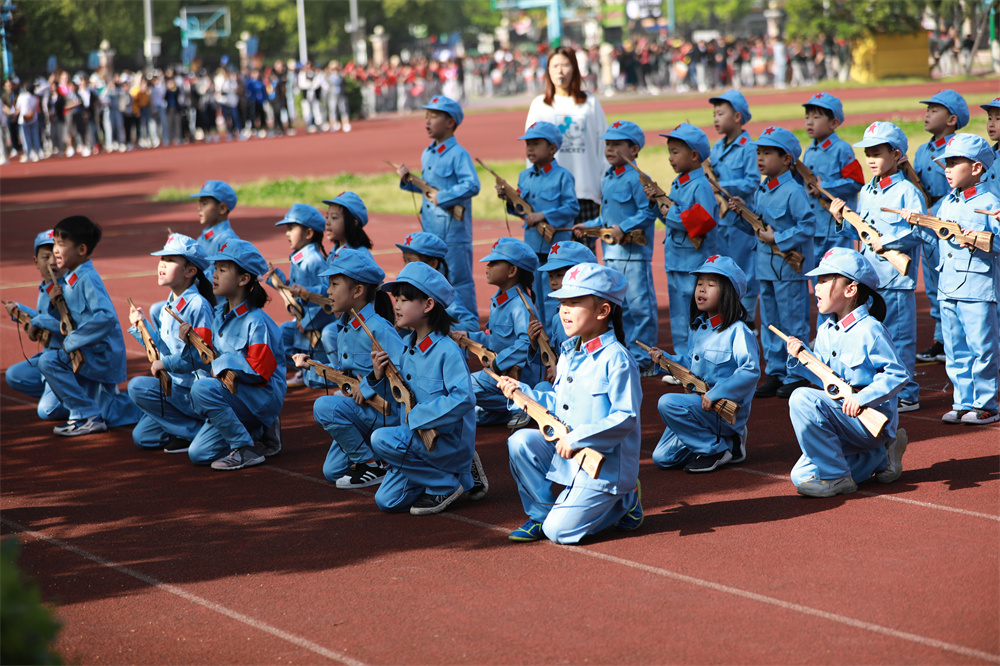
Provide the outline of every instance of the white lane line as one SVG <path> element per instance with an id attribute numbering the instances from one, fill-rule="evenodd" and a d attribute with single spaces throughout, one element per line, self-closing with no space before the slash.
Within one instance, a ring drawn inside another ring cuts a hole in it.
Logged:
<path id="1" fill-rule="evenodd" d="M 279 638 L 327 659 L 350 666 L 367 666 L 363 662 L 336 651 L 330 650 L 307 639 L 285 631 L 257 619 L 238 612 L 123 565 L 105 559 L 97 555 L 84 550 L 62 540 L 30 529 L 6 518 L 0 517 L 0 521 L 15 531 L 49 543 L 96 563 L 137 579 L 160 590 L 179 597 L 212 611 Z"/>

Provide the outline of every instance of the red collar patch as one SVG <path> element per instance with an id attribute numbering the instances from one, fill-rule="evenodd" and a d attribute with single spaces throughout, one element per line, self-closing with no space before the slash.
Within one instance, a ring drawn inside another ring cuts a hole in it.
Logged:
<path id="1" fill-rule="evenodd" d="M 614 174 L 616 175 L 620 175 L 625 172 L 626 167 L 624 165 L 620 166 L 619 166 L 614 169 Z"/>
<path id="2" fill-rule="evenodd" d="M 892 177 L 890 176 L 882 179 L 878 182 L 879 188 L 885 189 L 892 184 Z"/>
<path id="3" fill-rule="evenodd" d="M 551 171 L 552 167 L 552 163 L 550 162 L 541 167 L 542 172 L 547 174 Z"/>
<path id="4" fill-rule="evenodd" d="M 420 351 L 425 353 L 433 344 L 434 342 L 431 336 L 429 335 L 422 340 L 418 343 L 417 347 Z"/>
<path id="5" fill-rule="evenodd" d="M 938 148 L 942 147 L 942 146 L 946 145 L 947 141 L 946 138 L 942 137 L 943 138 L 938 139 L 934 142 L 934 146 Z"/>
<path id="6" fill-rule="evenodd" d="M 832 145 L 832 141 L 829 139 L 825 140 L 820 146 L 821 148 L 826 149 L 827 149 Z"/>
<path id="7" fill-rule="evenodd" d="M 600 349 L 604 345 L 599 337 L 591 340 L 586 343 L 585 348 L 588 353 L 593 353 Z"/>
<path id="8" fill-rule="evenodd" d="M 187 302 L 185 298 L 181 297 L 174 306 L 174 309 L 179 312 L 186 306 Z"/>
<path id="9" fill-rule="evenodd" d="M 293 261 L 297 263 L 302 260 L 302 259 L 304 255 L 302 250 L 299 250 L 294 256 L 293 254 L 292 261 Z"/>
<path id="10" fill-rule="evenodd" d="M 70 287 L 74 286 L 78 279 L 78 274 L 74 273 L 68 278 L 67 283 Z"/>
<path id="11" fill-rule="evenodd" d="M 715 315 L 709 319 L 709 323 L 713 328 L 717 328 L 721 324 L 723 320 L 721 315 Z"/>
<path id="12" fill-rule="evenodd" d="M 54 282 L 50 282 L 45 288 L 46 293 L 50 295 L 51 291 L 55 285 L 55 283 Z"/>
<path id="13" fill-rule="evenodd" d="M 249 310 L 248 306 L 244 303 L 235 309 L 235 313 L 237 317 L 241 317 L 246 314 Z"/>
<path id="14" fill-rule="evenodd" d="M 780 184 L 777 178 L 773 178 L 766 183 L 768 191 L 772 191 L 777 188 Z"/>
<path id="15" fill-rule="evenodd" d="M 210 240 L 214 235 L 214 230 L 210 229 L 204 233 L 204 237 L 206 240 Z"/>
<path id="16" fill-rule="evenodd" d="M 856 320 L 854 313 L 848 314 L 848 316 L 841 320 L 840 325 L 845 329 L 855 322 Z"/>
<path id="17" fill-rule="evenodd" d="M 506 292 L 504 292 L 495 297 L 495 301 L 497 305 L 501 305 L 507 302 L 510 298 Z"/>
<path id="18" fill-rule="evenodd" d="M 447 145 L 445 144 L 440 144 L 436 150 L 437 154 L 441 154 L 447 150 Z"/>
<path id="19" fill-rule="evenodd" d="M 682 185 L 685 184 L 690 181 L 690 173 L 686 173 L 682 175 L 677 179 L 678 184 Z"/>
<path id="20" fill-rule="evenodd" d="M 963 191 L 963 197 L 967 200 L 977 195 L 978 193 L 978 185 L 976 185 L 967 189 Z"/>
<path id="21" fill-rule="evenodd" d="M 741 136 L 738 142 L 741 146 L 746 144 L 747 140 L 747 137 L 745 136 Z"/>
<path id="22" fill-rule="evenodd" d="M 365 321 L 365 318 L 363 314 L 359 312 L 356 318 L 352 318 L 351 323 L 353 329 L 355 330 L 359 329 L 362 321 Z"/>

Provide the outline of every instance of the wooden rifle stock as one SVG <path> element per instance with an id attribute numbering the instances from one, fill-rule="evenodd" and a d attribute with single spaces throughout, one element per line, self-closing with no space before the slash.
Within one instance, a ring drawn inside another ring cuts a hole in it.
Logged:
<path id="1" fill-rule="evenodd" d="M 538 338 L 538 345 L 541 360 L 544 366 L 555 368 L 557 357 L 551 345 L 551 342 L 543 326 Z M 537 316 L 534 308 L 530 301 L 518 286 L 517 292 L 525 306 L 529 312 L 530 320 L 541 323 Z"/>
<path id="2" fill-rule="evenodd" d="M 75 330 L 75 325 L 64 296 L 61 292 L 57 297 L 52 300 L 60 314 L 60 329 L 64 336 Z M 71 366 L 74 373 L 78 372 L 84 363 L 85 357 L 80 349 L 68 353 L 71 361 Z M 58 285 L 54 272 L 50 265 L 49 273 L 52 285 Z"/>
<path id="3" fill-rule="evenodd" d="M 623 153 L 618 152 L 619 156 L 632 168 L 637 172 L 641 183 L 645 186 L 655 187 L 662 192 L 662 189 L 655 185 L 651 178 L 637 167 L 636 163 Z M 664 193 L 653 196 L 653 200 L 659 205 L 665 205 L 668 209 L 676 203 L 671 198 Z M 689 240 L 696 249 L 700 249 L 703 242 L 703 237 L 692 237 L 688 235 Z M 623 243 L 630 242 L 640 245 L 645 245 L 648 243 L 635 240 L 628 240 L 628 233 Z M 635 230 L 629 234 L 640 233 L 643 241 L 645 241 L 645 236 L 641 230 Z"/>
<path id="4" fill-rule="evenodd" d="M 135 325 L 139 331 L 147 356 L 148 361 L 151 363 L 161 358 L 159 351 L 152 339 L 147 327 L 144 319 L 140 319 Z M 157 371 L 156 376 L 160 383 L 164 396 L 171 396 L 172 379 L 169 374 L 162 369 Z M 131 308 L 137 309 L 132 299 L 129 296 L 128 301 Z"/>
<path id="5" fill-rule="evenodd" d="M 523 218 L 530 213 L 534 212 L 533 209 L 520 194 L 517 189 L 512 186 L 498 174 L 484 163 L 478 157 L 474 160 L 484 169 L 494 176 L 497 184 L 501 186 L 504 191 L 504 195 L 511 204 L 518 215 Z M 551 244 L 557 231 L 549 222 L 542 220 L 534 225 L 546 242 Z"/>
<path id="6" fill-rule="evenodd" d="M 12 301 L 3 301 L 4 304 L 11 307 L 11 315 L 21 326 L 26 333 L 31 323 L 31 316 L 22 310 Z M 36 335 L 37 339 L 43 346 L 47 347 L 51 337 L 51 331 L 44 329 L 36 329 Z"/>
<path id="7" fill-rule="evenodd" d="M 800 363 L 820 379 L 824 387 L 825 392 L 834 400 L 841 400 L 856 393 L 852 386 L 842 379 L 828 366 L 803 346 L 796 357 Z M 888 417 L 873 408 L 863 407 L 857 417 L 871 434 L 876 437 L 880 436 L 888 422 Z M 790 338 L 770 324 L 769 329 L 787 343 Z"/>
<path id="8" fill-rule="evenodd" d="M 993 233 L 988 231 L 975 231 L 969 235 L 965 235 L 960 224 L 945 220 L 932 215 L 913 212 L 909 224 L 923 227 L 933 230 L 940 239 L 947 240 L 952 238 L 961 243 L 967 243 L 982 251 L 987 252 L 991 251 L 994 239 Z M 898 214 L 902 216 L 903 210 L 882 207 L 882 211 Z"/>
<path id="9" fill-rule="evenodd" d="M 492 368 L 493 362 L 497 356 L 496 352 L 489 349 L 483 345 L 472 340 L 465 336 L 456 339 L 457 344 L 464 349 L 470 352 L 478 358 L 484 369 Z M 514 366 L 503 373 L 519 381 L 521 373 L 521 366 Z"/>
<path id="10" fill-rule="evenodd" d="M 541 433 L 547 441 L 554 442 L 567 436 L 570 431 L 569 427 L 543 407 L 540 403 L 530 398 L 519 389 L 515 389 L 511 400 L 528 414 L 536 422 Z M 585 447 L 575 452 L 572 459 L 592 478 L 598 478 L 604 459 L 602 454 L 588 447 Z M 500 376 L 486 368 L 486 373 L 495 380 L 499 381 Z"/>
<path id="11" fill-rule="evenodd" d="M 730 211 L 729 201 L 729 196 L 725 194 L 719 184 L 717 176 L 714 171 L 711 164 L 710 159 L 706 158 L 702 163 L 702 167 L 706 177 L 712 185 L 719 208 L 719 215 L 720 219 L 726 215 Z"/>
<path id="12" fill-rule="evenodd" d="M 305 313 L 304 309 L 296 299 L 288 286 L 284 285 L 278 277 L 274 272 L 267 281 L 279 294 L 285 303 L 287 312 L 295 318 L 296 324 L 300 325 L 303 317 Z M 321 331 L 313 330 L 304 331 L 311 348 L 315 348 L 319 345 L 321 338 Z"/>
<path id="13" fill-rule="evenodd" d="M 321 306 L 323 310 L 326 314 L 334 314 L 332 303 L 329 298 L 312 292 L 306 291 L 302 297 L 302 299 L 311 303 Z"/>
<path id="14" fill-rule="evenodd" d="M 613 235 L 613 229 L 609 227 L 591 227 L 583 229 L 583 236 L 598 238 L 609 244 L 616 244 Z M 642 229 L 636 229 L 626 233 L 621 244 L 633 244 L 643 246 L 648 245 L 648 240 Z"/>
<path id="15" fill-rule="evenodd" d="M 339 387 L 344 395 L 352 398 L 359 390 L 360 380 L 327 365 L 308 359 L 307 364 L 318 374 L 323 377 L 326 381 Z M 370 399 L 365 399 L 366 403 L 384 415 L 389 416 L 392 410 L 388 403 L 380 396 L 376 395 Z"/>
<path id="16" fill-rule="evenodd" d="M 773 254 L 781 256 L 795 272 L 801 273 L 804 260 L 804 256 L 795 250 L 785 251 L 780 250 L 774 242 L 767 243 Z M 749 223 L 758 234 L 766 230 L 766 225 L 762 219 L 737 200 L 733 199 L 736 211 L 742 219 Z"/>
<path id="17" fill-rule="evenodd" d="M 217 352 L 197 333 L 192 329 L 188 332 L 185 341 L 195 347 L 203 363 L 209 366 L 218 356 Z M 234 371 L 227 369 L 221 372 L 217 377 L 233 395 L 237 393 L 237 379 Z M 169 304 L 165 304 L 164 309 L 177 321 L 181 324 L 187 324 L 173 309 Z"/>
<path id="18" fill-rule="evenodd" d="M 704 395 L 712 388 L 703 380 L 695 375 L 687 368 L 669 359 L 664 354 L 659 361 L 660 367 L 680 381 L 684 390 L 689 393 Z M 713 403 L 712 407 L 722 418 L 726 422 L 731 425 L 735 424 L 738 412 L 738 404 L 730 399 L 720 398 Z M 652 348 L 637 340 L 637 344 L 648 353 L 652 353 Z"/>
<path id="19" fill-rule="evenodd" d="M 437 189 L 429 185 L 425 180 L 410 173 L 407 177 L 409 182 L 422 192 L 423 195 L 428 197 L 433 194 L 438 193 Z M 465 210 L 463 205 L 457 204 L 450 209 L 453 218 L 460 221 L 463 219 Z M 398 166 L 388 160 L 382 160 L 395 170 L 398 170 Z"/>
<path id="20" fill-rule="evenodd" d="M 974 213 L 981 214 L 989 216 L 994 216 L 994 214 L 992 211 L 981 209 L 974 209 Z"/>
<path id="21" fill-rule="evenodd" d="M 390 359 L 385 367 L 385 378 L 389 382 L 393 398 L 399 403 L 403 405 L 407 415 L 417 403 L 415 397 L 403 379 L 402 375 Z M 417 430 L 417 432 L 428 451 L 434 451 L 438 435 L 435 429 Z M 384 351 L 368 327 L 355 310 L 351 308 L 350 313 L 359 323 L 371 341 L 373 351 Z"/>

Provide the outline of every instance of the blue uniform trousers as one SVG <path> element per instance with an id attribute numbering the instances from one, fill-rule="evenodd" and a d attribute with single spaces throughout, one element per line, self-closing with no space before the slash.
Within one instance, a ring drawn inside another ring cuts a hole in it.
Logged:
<path id="1" fill-rule="evenodd" d="M 171 385 L 171 396 L 164 396 L 158 378 L 151 376 L 137 376 L 128 383 L 128 395 L 144 414 L 132 432 L 134 444 L 142 448 L 162 448 L 174 436 L 191 442 L 204 424 L 204 419 L 199 418 L 191 401 L 190 389 L 176 384 Z"/>
<path id="2" fill-rule="evenodd" d="M 425 447 L 418 435 L 406 425 L 376 429 L 371 438 L 371 445 L 377 457 L 388 465 L 388 470 L 376 493 L 375 500 L 379 509 L 388 512 L 406 512 L 422 494 L 443 495 L 451 494 L 460 484 L 464 490 L 470 489 L 474 484 L 469 468 L 460 473 L 448 472 L 437 468 L 420 458 L 417 452 Z"/>
<path id="3" fill-rule="evenodd" d="M 914 379 L 914 373 L 916 358 L 916 307 L 914 290 L 885 290 L 880 292 L 886 304 L 886 315 L 884 323 L 889 332 L 900 360 L 910 376 L 910 380 L 898 395 L 899 399 L 911 402 L 919 402 L 919 386 Z"/>
<path id="4" fill-rule="evenodd" d="M 66 420 L 69 416 L 69 410 L 63 407 L 56 395 L 46 383 L 38 367 L 39 353 L 28 360 L 20 362 L 9 367 L 5 374 L 7 384 L 12 388 L 31 397 L 38 398 L 37 413 L 42 420 Z"/>
<path id="5" fill-rule="evenodd" d="M 556 543 L 573 544 L 590 534 L 595 534 L 613 525 L 624 516 L 636 499 L 636 488 L 621 496 L 575 485 L 567 486 L 556 496 L 552 488 L 552 482 L 546 478 L 555 450 L 554 444 L 547 441 L 537 429 L 525 428 L 512 434 L 508 441 L 511 473 L 516 481 L 525 513 L 532 519 L 542 523 L 542 529 L 546 537 Z"/>
<path id="6" fill-rule="evenodd" d="M 939 242 L 936 236 L 929 240 L 921 236 L 922 240 L 921 246 L 923 259 L 922 267 L 925 289 L 930 305 L 930 315 L 935 322 L 934 331 L 934 340 L 943 342 L 942 318 L 938 298 L 938 286 L 939 274 L 938 265 L 940 260 L 939 247 Z"/>
<path id="7" fill-rule="evenodd" d="M 455 220 L 449 211 L 435 207 L 432 213 L 422 215 L 422 231 L 432 233 L 445 241 L 447 248 L 445 259 L 448 265 L 449 281 L 455 290 L 456 296 L 471 313 L 478 315 L 478 309 L 472 272 L 473 263 L 471 206 L 465 210 L 465 218 L 461 221 Z M 429 207 L 430 203 L 424 203 L 425 207 Z"/>
<path id="8" fill-rule="evenodd" d="M 376 429 L 397 424 L 398 420 L 393 416 L 385 416 L 367 404 L 359 407 L 352 398 L 340 395 L 319 397 L 314 404 L 314 418 L 333 439 L 323 466 L 323 472 L 326 479 L 332 482 L 349 473 L 351 464 L 366 462 L 376 457 L 371 445 L 371 436 Z"/>
<path id="9" fill-rule="evenodd" d="M 842 402 L 833 400 L 822 389 L 800 388 L 794 391 L 789 400 L 789 413 L 802 454 L 791 472 L 791 479 L 796 487 L 811 478 L 829 480 L 850 476 L 857 483 L 868 480 L 875 472 L 888 468 L 887 445 L 893 441 L 894 436 L 872 437 L 859 419 L 846 416 L 842 411 Z M 886 431 L 894 433 L 895 428 L 887 426 Z"/>
<path id="10" fill-rule="evenodd" d="M 325 344 L 332 335 L 333 349 L 336 350 L 337 335 L 339 323 L 328 324 L 321 333 L 321 343 L 315 348 L 309 348 L 306 336 L 298 331 L 295 321 L 289 321 L 281 324 L 280 328 L 285 356 L 285 366 L 287 370 L 297 370 L 291 358 L 293 354 L 300 353 L 308 355 L 312 360 L 329 366 L 329 356 L 325 348 Z M 303 380 L 308 388 L 325 388 L 324 380 L 316 372 L 303 371 Z M 326 334 L 328 328 L 330 333 Z"/>
<path id="11" fill-rule="evenodd" d="M 756 253 L 757 242 L 755 236 L 749 235 L 737 229 L 732 225 L 720 225 L 716 227 L 719 234 L 720 254 L 731 257 L 743 271 L 747 278 L 746 292 L 741 301 L 747 312 L 747 323 L 752 326 L 757 314 L 757 304 L 760 291 L 760 287 L 756 275 L 757 258 Z"/>
<path id="12" fill-rule="evenodd" d="M 690 304 L 697 282 L 697 276 L 686 271 L 675 271 L 667 270 L 668 284 L 669 312 L 671 331 L 672 345 L 675 354 L 682 355 L 687 354 L 687 345 L 690 332 Z"/>
<path id="13" fill-rule="evenodd" d="M 826 252 L 835 247 L 850 249 L 854 249 L 854 241 L 848 236 L 844 234 L 836 234 L 829 237 L 814 237 L 814 257 L 824 257 Z M 816 329 L 827 320 L 834 316 L 831 314 L 817 313 Z M 818 281 L 818 276 L 810 277 L 814 292 Z"/>
<path id="14" fill-rule="evenodd" d="M 998 413 L 998 374 L 1000 370 L 1000 335 L 997 322 L 998 308 L 997 303 L 977 301 L 972 302 L 941 299 L 942 324 L 944 328 L 944 345 L 947 358 L 946 371 L 954 387 L 953 408 L 957 410 L 984 409 Z"/>
<path id="15" fill-rule="evenodd" d="M 731 437 L 740 434 L 721 418 L 717 412 L 703 410 L 701 406 L 701 395 L 687 394 L 666 393 L 661 396 L 658 402 L 658 411 L 667 426 L 652 455 L 654 463 L 663 468 L 673 468 L 682 466 L 696 455 L 712 455 L 731 449 Z"/>
<path id="16" fill-rule="evenodd" d="M 251 409 L 235 394 L 229 392 L 217 378 L 202 378 L 195 380 L 190 392 L 190 399 L 194 411 L 204 423 L 192 441 L 188 451 L 191 461 L 200 465 L 206 465 L 228 454 L 234 449 L 253 446 L 255 436 L 259 437 L 265 426 Z M 245 384 L 239 384 L 239 391 L 253 391 L 255 387 Z"/>
<path id="17" fill-rule="evenodd" d="M 785 367 L 788 358 L 786 343 L 768 329 L 768 325 L 773 325 L 786 335 L 796 337 L 804 343 L 808 342 L 810 333 L 809 316 L 809 293 L 807 280 L 774 281 L 761 279 L 761 340 L 765 362 L 765 371 L 768 376 L 776 376 L 782 379 L 783 383 L 791 383 L 800 379 L 806 378 L 799 366 L 790 371 Z"/>
<path id="18" fill-rule="evenodd" d="M 116 384 L 95 382 L 74 373 L 69 355 L 63 349 L 48 349 L 39 356 L 38 367 L 46 382 L 59 401 L 69 413 L 69 420 L 82 420 L 98 416 L 110 427 L 136 423 L 142 414 L 126 395 L 119 392 Z M 86 357 L 86 349 L 82 350 Z"/>
<path id="19" fill-rule="evenodd" d="M 656 346 L 658 338 L 658 318 L 657 301 L 654 289 L 651 261 L 630 261 L 607 259 L 605 265 L 622 273 L 627 281 L 627 289 L 623 303 L 623 327 L 626 341 L 626 345 L 639 367 L 649 366 L 652 361 L 647 353 L 634 342 L 638 340 L 652 347 Z"/>

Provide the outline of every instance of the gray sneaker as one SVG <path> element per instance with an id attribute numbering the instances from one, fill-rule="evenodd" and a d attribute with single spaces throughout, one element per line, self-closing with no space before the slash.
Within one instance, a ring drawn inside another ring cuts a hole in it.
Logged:
<path id="1" fill-rule="evenodd" d="M 261 453 L 266 457 L 271 457 L 281 452 L 282 446 L 280 417 L 276 417 L 270 426 L 264 430 L 259 445 Z"/>
<path id="2" fill-rule="evenodd" d="M 107 430 L 107 426 L 104 420 L 99 416 L 96 416 L 85 419 L 80 419 L 70 420 L 53 428 L 54 434 L 68 437 L 72 437 L 103 432 Z"/>
<path id="3" fill-rule="evenodd" d="M 211 465 L 212 469 L 229 471 L 233 471 L 260 464 L 266 461 L 264 456 L 255 451 L 253 447 L 243 447 L 233 450 L 225 457 L 215 461 Z"/>
<path id="4" fill-rule="evenodd" d="M 443 511 L 452 503 L 461 496 L 464 490 L 460 484 L 453 492 L 447 495 L 432 495 L 425 493 L 411 506 L 410 511 L 411 515 L 430 515 L 439 513 Z"/>
<path id="5" fill-rule="evenodd" d="M 471 470 L 471 474 L 475 483 L 468 493 L 469 500 L 480 500 L 485 496 L 489 488 L 489 484 L 482 464 L 478 453 L 474 452 Z"/>
<path id="6" fill-rule="evenodd" d="M 896 481 L 900 476 L 903 470 L 901 461 L 906 449 L 908 442 L 908 437 L 905 429 L 898 429 L 895 440 L 887 446 L 887 452 L 889 460 L 889 464 L 888 468 L 875 474 L 875 479 L 880 483 L 890 483 Z"/>
<path id="7" fill-rule="evenodd" d="M 814 478 L 799 485 L 797 489 L 798 493 L 805 496 L 821 498 L 828 497 L 832 497 L 839 494 L 854 493 L 857 489 L 857 485 L 850 476 L 827 480 L 823 480 Z"/>

